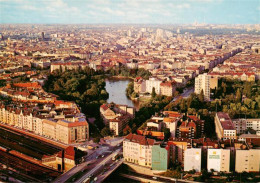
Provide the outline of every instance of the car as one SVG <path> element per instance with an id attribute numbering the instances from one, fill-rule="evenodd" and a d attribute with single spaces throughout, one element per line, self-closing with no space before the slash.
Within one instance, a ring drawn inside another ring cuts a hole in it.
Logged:
<path id="1" fill-rule="evenodd" d="M 114 164 L 113 163 L 108 166 L 112 167 Z"/>
<path id="2" fill-rule="evenodd" d="M 157 177 L 151 177 L 155 180 L 157 180 Z"/>
<path id="3" fill-rule="evenodd" d="M 95 176 L 94 181 L 97 181 L 97 177 L 96 178 Z"/>
<path id="4" fill-rule="evenodd" d="M 103 158 L 105 155 L 100 156 Z"/>

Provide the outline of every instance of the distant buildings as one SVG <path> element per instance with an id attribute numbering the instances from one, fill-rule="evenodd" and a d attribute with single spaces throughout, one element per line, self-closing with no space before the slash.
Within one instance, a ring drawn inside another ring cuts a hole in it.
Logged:
<path id="1" fill-rule="evenodd" d="M 88 65 L 87 63 L 81 62 L 59 62 L 55 63 L 51 63 L 50 68 L 51 66 L 51 72 L 55 71 L 53 70 L 58 70 L 64 72 L 67 70 L 74 70 L 83 69 L 87 67 Z"/>
<path id="2" fill-rule="evenodd" d="M 144 92 L 152 93 L 153 87 L 155 90 L 156 94 L 161 95 L 169 96 L 173 96 L 173 95 L 176 90 L 176 82 L 174 81 L 161 81 L 160 79 L 156 78 L 149 78 L 149 80 L 145 80 L 140 77 L 136 77 L 134 81 L 134 92 L 137 93 L 146 93 Z"/>
<path id="3" fill-rule="evenodd" d="M 221 112 L 217 112 L 215 118 L 215 125 L 217 137 L 220 139 L 235 139 L 237 138 L 236 133 L 235 125 L 233 124 L 231 119 L 230 118 L 228 114 Z"/>

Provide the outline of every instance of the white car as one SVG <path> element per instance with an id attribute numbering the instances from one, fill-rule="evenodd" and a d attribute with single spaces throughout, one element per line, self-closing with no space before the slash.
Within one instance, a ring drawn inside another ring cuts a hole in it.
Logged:
<path id="1" fill-rule="evenodd" d="M 97 177 L 96 178 L 95 176 L 94 181 L 97 181 Z"/>
<path id="2" fill-rule="evenodd" d="M 151 177 L 156 180 L 157 180 L 157 177 Z"/>

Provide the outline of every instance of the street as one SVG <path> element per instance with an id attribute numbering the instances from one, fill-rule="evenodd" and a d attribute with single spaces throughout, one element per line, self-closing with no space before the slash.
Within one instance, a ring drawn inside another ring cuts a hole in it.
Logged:
<path id="1" fill-rule="evenodd" d="M 182 93 L 178 96 L 174 97 L 172 101 L 170 102 L 173 102 L 177 100 L 180 96 L 184 98 L 190 97 L 189 96 L 190 94 L 194 92 L 194 87 L 190 87 L 190 88 L 185 89 L 183 93 Z"/>
<path id="2" fill-rule="evenodd" d="M 77 182 L 81 182 L 85 180 L 88 176 L 93 174 L 93 176 L 97 174 L 103 165 L 107 164 L 111 164 L 112 160 L 111 162 L 112 157 L 116 155 L 119 151 L 122 151 L 122 146 L 120 146 L 120 145 L 124 138 L 121 137 L 119 138 L 112 139 L 107 141 L 107 144 L 101 145 L 97 149 L 89 151 L 89 154 L 86 156 L 82 158 L 84 158 L 84 162 L 75 166 L 67 172 L 62 175 L 55 180 L 55 183 L 64 182 L 65 182 L 78 172 L 82 172 L 86 171 L 86 174 L 80 178 Z M 104 157 L 101 156 L 104 155 Z"/>

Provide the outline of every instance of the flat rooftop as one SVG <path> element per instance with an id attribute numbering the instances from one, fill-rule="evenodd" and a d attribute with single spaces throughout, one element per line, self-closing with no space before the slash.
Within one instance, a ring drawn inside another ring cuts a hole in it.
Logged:
<path id="1" fill-rule="evenodd" d="M 224 130 L 235 130 L 235 128 L 234 124 L 233 124 L 231 119 L 227 113 L 219 112 L 217 114 L 218 119 L 219 118 L 221 125 Z"/>

